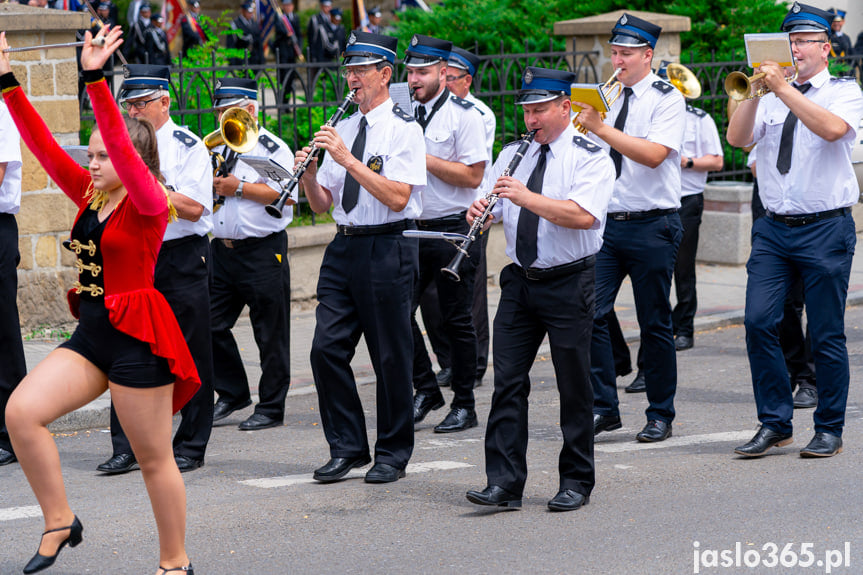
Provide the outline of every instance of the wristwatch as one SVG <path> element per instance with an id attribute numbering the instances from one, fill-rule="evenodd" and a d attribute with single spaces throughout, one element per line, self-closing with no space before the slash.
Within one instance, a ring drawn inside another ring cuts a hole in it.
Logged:
<path id="1" fill-rule="evenodd" d="M 693 158 L 691 157 L 689 157 L 686 163 L 685 168 L 688 169 L 692 169 L 694 164 Z"/>
<path id="2" fill-rule="evenodd" d="M 244 181 L 242 180 L 241 179 L 237 188 L 234 193 L 234 196 L 238 198 L 242 198 L 243 196 Z"/>

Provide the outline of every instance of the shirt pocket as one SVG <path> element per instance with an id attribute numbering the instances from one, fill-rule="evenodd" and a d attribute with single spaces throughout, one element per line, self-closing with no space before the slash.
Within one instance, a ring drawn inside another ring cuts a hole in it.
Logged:
<path id="1" fill-rule="evenodd" d="M 650 126 L 649 122 L 642 122 L 627 120 L 623 131 L 628 135 L 639 138 L 646 138 L 648 134 Z"/>
<path id="2" fill-rule="evenodd" d="M 765 115 L 764 120 L 765 129 L 764 138 L 765 143 L 769 143 L 778 146 L 781 140 L 781 136 L 785 120 L 789 112 L 787 108 L 783 109 L 776 109 L 769 112 Z"/>
<path id="3" fill-rule="evenodd" d="M 446 160 L 450 159 L 454 152 L 455 146 L 455 135 L 453 131 L 434 130 L 430 130 L 425 133 L 427 153 L 433 156 Z"/>

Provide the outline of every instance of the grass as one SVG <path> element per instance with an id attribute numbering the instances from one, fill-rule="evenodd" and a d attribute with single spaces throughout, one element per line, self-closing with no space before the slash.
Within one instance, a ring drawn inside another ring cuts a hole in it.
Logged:
<path id="1" fill-rule="evenodd" d="M 53 328 L 45 324 L 40 324 L 39 326 L 33 329 L 22 337 L 26 341 L 43 340 L 68 340 L 71 336 L 73 332 L 63 328 Z"/>

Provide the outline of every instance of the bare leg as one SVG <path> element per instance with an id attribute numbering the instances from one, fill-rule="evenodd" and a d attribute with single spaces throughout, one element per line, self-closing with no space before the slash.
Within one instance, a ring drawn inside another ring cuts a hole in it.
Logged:
<path id="1" fill-rule="evenodd" d="M 66 413 L 73 411 L 95 399 L 107 389 L 107 376 L 82 356 L 70 350 L 59 348 L 53 351 L 28 374 L 11 396 L 6 409 L 6 420 L 14 450 L 43 513 L 46 530 L 69 527 L 75 518 L 66 496 L 58 451 L 47 425 Z M 61 542 L 69 536 L 68 529 L 44 535 L 39 551 L 40 555 L 54 555 Z"/>
<path id="2" fill-rule="evenodd" d="M 150 499 L 159 534 L 160 548 L 160 565 L 165 568 L 180 567 L 190 564 L 185 548 L 186 495 L 183 480 L 175 462 L 171 440 L 172 428 L 172 400 L 173 384 L 155 388 L 141 389 L 118 385 L 111 382 L 110 387 L 112 399 L 121 424 L 126 433 L 135 456 L 140 466 Z"/>

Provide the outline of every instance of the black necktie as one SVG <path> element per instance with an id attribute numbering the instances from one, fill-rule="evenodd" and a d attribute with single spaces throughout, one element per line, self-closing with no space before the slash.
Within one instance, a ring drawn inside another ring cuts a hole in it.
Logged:
<path id="1" fill-rule="evenodd" d="M 629 99 L 633 91 L 630 87 L 624 87 L 624 100 L 620 111 L 615 120 L 614 128 L 623 132 L 628 113 Z M 614 163 L 616 175 L 616 179 L 620 177 L 622 165 L 622 154 L 613 147 L 610 152 L 610 156 Z"/>
<path id="2" fill-rule="evenodd" d="M 777 159 L 776 166 L 780 174 L 787 174 L 790 170 L 793 145 L 794 132 L 798 119 L 794 113 L 789 111 L 784 122 Z M 801 85 L 794 85 L 803 95 L 811 88 L 811 84 L 807 82 Z"/>
<path id="3" fill-rule="evenodd" d="M 523 268 L 528 269 L 537 258 L 538 253 L 537 246 L 537 236 L 539 216 L 525 208 L 521 208 L 518 221 L 516 249 L 516 255 Z M 527 183 L 527 188 L 534 193 L 542 194 L 543 180 L 546 167 L 546 155 L 549 150 L 549 146 L 545 144 L 540 147 L 540 154 L 535 167 Z"/>
<path id="4" fill-rule="evenodd" d="M 418 105 L 415 115 L 417 121 L 424 130 L 426 126 L 426 110 L 424 105 Z"/>
<path id="5" fill-rule="evenodd" d="M 347 173 L 341 202 L 344 212 L 347 214 L 357 205 L 360 185 L 350 173 Z M 366 134 L 367 121 L 364 115 L 360 120 L 358 132 L 354 140 L 351 150 L 351 154 L 361 162 L 363 162 Z"/>

